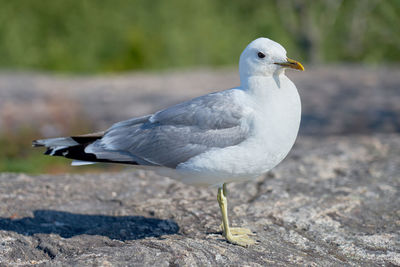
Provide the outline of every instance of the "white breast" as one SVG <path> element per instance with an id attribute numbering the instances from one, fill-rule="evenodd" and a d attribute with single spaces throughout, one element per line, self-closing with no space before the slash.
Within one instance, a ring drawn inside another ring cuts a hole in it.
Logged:
<path id="1" fill-rule="evenodd" d="M 219 149 L 215 149 L 201 154 L 178 166 L 177 171 L 184 174 L 182 181 L 187 183 L 196 184 L 205 184 L 212 185 L 227 182 L 245 180 L 254 178 L 266 172 L 274 167 L 286 157 L 293 145 L 297 136 L 300 123 L 301 111 L 301 105 L 299 96 L 296 87 L 284 74 L 279 77 L 279 88 L 277 82 L 273 78 L 261 77 L 255 83 L 251 90 L 247 90 L 242 94 L 238 100 L 249 113 L 243 122 L 245 127 L 250 127 L 250 134 L 248 138 L 238 145 Z"/>

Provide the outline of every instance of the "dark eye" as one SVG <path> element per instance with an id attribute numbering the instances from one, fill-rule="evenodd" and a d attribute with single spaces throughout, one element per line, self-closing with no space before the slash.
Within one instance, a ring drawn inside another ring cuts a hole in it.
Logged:
<path id="1" fill-rule="evenodd" d="M 257 52 L 259 53 L 257 54 L 259 58 L 264 58 L 265 56 L 266 55 L 261 52 Z"/>

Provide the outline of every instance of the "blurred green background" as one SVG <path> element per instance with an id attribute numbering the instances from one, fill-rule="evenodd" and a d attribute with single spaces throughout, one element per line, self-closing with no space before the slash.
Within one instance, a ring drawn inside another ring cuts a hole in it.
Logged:
<path id="1" fill-rule="evenodd" d="M 25 0 L 0 0 L 0 68 L 4 71 L 45 71 L 76 74 L 101 73 L 112 73 L 134 70 L 156 70 L 219 66 L 236 66 L 241 51 L 253 39 L 264 36 L 279 42 L 289 51 L 289 56 L 310 64 L 345 62 L 359 62 L 371 64 L 384 64 L 400 61 L 400 0 L 345 0 L 308 1 L 304 0 L 251 0 L 218 0 L 171 0 L 167 1 L 155 0 L 106 0 L 102 1 L 76 0 L 43 0 L 39 1 Z M 33 129 L 25 129 L 16 134 L 3 129 L 0 135 L 0 171 L 47 172 L 58 172 L 66 170 L 64 159 L 39 156 L 42 151 L 25 148 L 38 133 Z M 75 126 L 82 132 L 82 127 Z"/>
<path id="2" fill-rule="evenodd" d="M 104 1 L 72 0 L 43 0 L 39 1 L 23 0 L 14 1 L 0 0 L 0 69 L 45 70 L 63 72 L 84 73 L 113 72 L 143 69 L 147 70 L 199 66 L 216 66 L 235 65 L 238 60 L 238 55 L 249 41 L 261 36 L 266 36 L 283 44 L 292 55 L 301 60 L 314 63 L 339 61 L 376 63 L 400 61 L 400 0 L 394 0 L 345 0 L 308 1 L 304 0 L 278 0 L 274 1 L 256 0 L 221 1 L 209 0 L 196 0 L 192 1 L 178 0 L 160 1 L 138 0 L 134 1 L 120 0 Z"/>

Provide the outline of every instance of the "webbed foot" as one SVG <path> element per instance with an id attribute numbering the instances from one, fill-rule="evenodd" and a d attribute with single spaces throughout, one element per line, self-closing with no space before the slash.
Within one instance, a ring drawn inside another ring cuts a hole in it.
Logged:
<path id="1" fill-rule="evenodd" d="M 256 234 L 251 231 L 251 230 L 247 228 L 237 227 L 229 227 L 230 231 L 232 235 L 246 235 L 255 236 Z M 223 222 L 222 224 L 221 222 L 220 228 L 223 233 L 224 231 Z"/>
<path id="2" fill-rule="evenodd" d="M 233 244 L 245 247 L 255 244 L 255 241 L 246 234 L 235 235 L 231 234 L 227 234 L 226 237 L 227 241 Z M 246 230 L 248 230 L 247 228 Z"/>

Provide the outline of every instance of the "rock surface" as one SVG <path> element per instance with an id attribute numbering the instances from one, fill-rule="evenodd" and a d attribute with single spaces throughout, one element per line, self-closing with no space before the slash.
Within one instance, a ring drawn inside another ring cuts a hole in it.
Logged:
<path id="1" fill-rule="evenodd" d="M 47 175 L 33 176 L 21 174 L 0 174 L 0 265 L 77 266 L 122 266 L 135 265 L 158 266 L 208 266 L 212 265 L 257 266 L 271 265 L 276 266 L 301 265 L 314 266 L 353 266 L 400 265 L 400 136 L 396 134 L 383 134 L 372 136 L 359 135 L 336 137 L 300 137 L 289 157 L 269 174 L 254 181 L 229 185 L 229 202 L 230 218 L 234 225 L 249 227 L 257 234 L 257 244 L 247 249 L 229 244 L 219 234 L 220 215 L 216 199 L 216 189 L 187 186 L 167 178 L 159 177 L 148 171 L 129 169 L 121 173 L 111 173 L 51 176 Z"/>
<path id="2" fill-rule="evenodd" d="M 234 226 L 245 226 L 256 232 L 258 243 L 251 248 L 243 248 L 226 243 L 219 232 L 220 214 L 216 198 L 216 189 L 187 186 L 167 178 L 160 177 L 151 172 L 129 168 L 125 172 L 76 175 L 50 175 L 0 174 L 0 265 L 79 266 L 126 266 L 130 265 L 175 266 L 207 266 L 211 265 L 256 266 L 272 265 L 277 266 L 300 265 L 319 266 L 399 266 L 400 262 L 400 85 L 399 68 L 370 68 L 358 66 L 311 67 L 304 73 L 289 73 L 299 89 L 303 102 L 303 113 L 301 135 L 287 159 L 271 172 L 255 181 L 229 185 L 229 200 L 230 218 Z M 80 134 L 86 131 L 106 129 L 113 122 L 149 113 L 174 103 L 216 90 L 233 87 L 239 83 L 236 71 L 222 70 L 214 71 L 199 70 L 182 73 L 134 74 L 104 77 L 67 77 L 36 74 L 0 73 L 0 131 L 16 132 L 30 127 L 38 130 L 38 137 L 50 137 L 69 133 Z"/>

